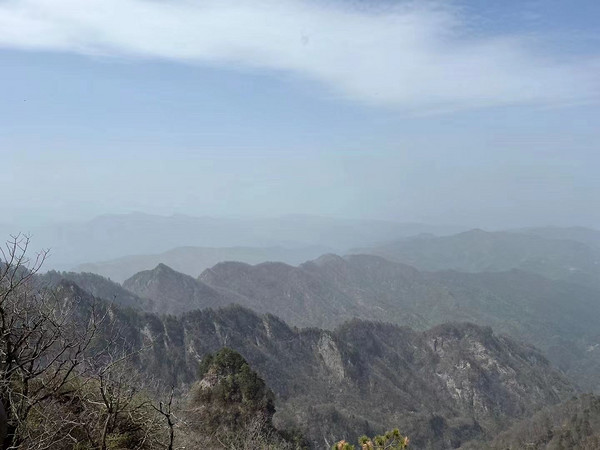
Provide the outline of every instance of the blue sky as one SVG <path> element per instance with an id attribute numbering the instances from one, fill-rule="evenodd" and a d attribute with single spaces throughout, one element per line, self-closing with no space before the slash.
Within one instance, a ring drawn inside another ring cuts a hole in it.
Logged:
<path id="1" fill-rule="evenodd" d="M 166 214 L 270 216 L 295 213 L 463 224 L 490 227 L 544 224 L 600 226 L 600 212 L 591 206 L 600 200 L 599 177 L 600 5 L 593 1 L 348 2 L 274 1 L 27 0 L 0 1 L 0 190 L 12 193 L 4 201 L 1 222 L 22 223 L 83 219 L 102 213 L 137 211 Z"/>

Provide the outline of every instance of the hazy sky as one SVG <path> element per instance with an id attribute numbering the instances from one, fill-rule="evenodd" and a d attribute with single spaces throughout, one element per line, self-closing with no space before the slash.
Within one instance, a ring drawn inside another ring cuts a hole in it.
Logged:
<path id="1" fill-rule="evenodd" d="M 0 190 L 4 193 L 0 222 L 21 223 L 83 219 L 99 214 L 135 211 L 170 214 L 269 216 L 297 213 L 493 226 L 581 224 L 600 228 L 600 1 L 406 1 L 192 0 L 0 0 Z"/>

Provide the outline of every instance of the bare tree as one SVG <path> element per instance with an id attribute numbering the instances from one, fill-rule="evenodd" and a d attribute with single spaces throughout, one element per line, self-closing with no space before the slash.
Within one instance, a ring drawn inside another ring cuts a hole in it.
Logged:
<path id="1" fill-rule="evenodd" d="M 27 420 L 32 410 L 41 402 L 66 387 L 75 369 L 81 364 L 83 357 L 97 330 L 98 319 L 94 312 L 84 327 L 75 324 L 73 317 L 73 305 L 61 303 L 59 299 L 37 286 L 35 277 L 48 255 L 47 251 L 39 252 L 32 261 L 27 256 L 29 237 L 24 235 L 13 236 L 0 251 L 0 398 L 7 414 L 7 435 L 4 444 L 5 448 L 18 448 L 28 437 Z"/>
<path id="2" fill-rule="evenodd" d="M 166 420 L 169 431 L 169 439 L 167 445 L 167 450 L 174 450 L 175 430 L 176 419 L 173 413 L 174 388 L 172 386 L 170 393 L 167 403 L 160 401 L 157 407 L 153 403 L 152 407 Z"/>
<path id="3" fill-rule="evenodd" d="M 87 305 L 89 313 L 85 319 L 76 315 L 77 307 L 73 299 L 62 299 L 38 285 L 36 276 L 47 256 L 47 251 L 38 252 L 32 261 L 27 255 L 30 242 L 29 236 L 19 234 L 12 237 L 0 251 L 0 398 L 6 412 L 7 432 L 3 448 L 19 448 L 32 439 L 33 429 L 27 424 L 31 413 L 43 402 L 49 401 L 59 393 L 64 399 L 75 387 L 71 382 L 78 368 L 83 362 L 87 351 L 96 336 L 99 326 L 106 317 L 98 314 L 94 304 Z M 36 432 L 38 442 L 35 446 L 28 444 L 29 448 L 51 448 L 56 439 L 68 436 L 61 427 L 54 427 L 40 433 L 39 427 Z"/>
<path id="4" fill-rule="evenodd" d="M 76 295 L 78 291 L 50 290 L 40 285 L 37 275 L 48 254 L 43 250 L 31 260 L 26 256 L 31 239 L 25 235 L 15 235 L 0 250 L 0 399 L 6 413 L 5 420 L 7 431 L 2 448 L 35 450 L 66 449 L 85 442 L 92 448 L 106 450 L 117 442 L 121 448 L 140 449 L 166 448 L 174 450 L 175 418 L 172 411 L 173 389 L 167 403 L 157 402 L 147 391 L 147 383 L 131 363 L 132 358 L 145 348 L 133 349 L 121 335 L 116 315 L 109 304 L 86 297 L 84 301 Z M 0 415 L 0 433 L 3 419 Z"/>

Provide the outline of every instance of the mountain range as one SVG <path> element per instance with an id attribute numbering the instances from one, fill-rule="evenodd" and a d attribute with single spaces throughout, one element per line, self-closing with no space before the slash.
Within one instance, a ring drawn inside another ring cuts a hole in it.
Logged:
<path id="1" fill-rule="evenodd" d="M 225 247 L 221 248 L 207 247 L 179 247 L 165 252 L 156 254 L 124 256 L 116 259 L 94 263 L 81 264 L 73 268 L 73 272 L 91 272 L 121 283 L 135 274 L 142 271 L 152 269 L 162 263 L 178 271 L 195 277 L 204 270 L 224 261 L 237 261 L 252 264 L 256 264 L 268 261 L 278 261 L 293 265 L 297 265 L 309 259 L 313 259 L 331 250 L 325 247 L 310 247 L 294 248 L 272 247 Z"/>
<path id="2" fill-rule="evenodd" d="M 355 255 L 344 257 L 326 255 L 296 267 L 280 263 L 266 263 L 254 265 L 232 262 L 221 263 L 203 272 L 198 279 L 179 273 L 163 265 L 135 275 L 124 283 L 124 287 L 142 298 L 148 298 L 154 302 L 156 312 L 181 313 L 201 308 L 239 304 L 261 313 L 273 313 L 295 326 L 332 329 L 346 321 L 356 318 L 384 321 L 423 329 L 449 321 L 467 321 L 491 326 L 496 330 L 541 348 L 556 365 L 567 372 L 581 388 L 592 390 L 600 388 L 595 374 L 600 370 L 600 355 L 597 349 L 600 342 L 600 291 L 588 286 L 557 280 L 551 280 L 532 273 L 516 270 L 489 273 L 421 272 L 407 265 L 391 262 L 377 256 Z"/>
<path id="3" fill-rule="evenodd" d="M 457 226 L 437 226 L 422 224 L 374 220 L 353 220 L 304 215 L 292 215 L 270 218 L 227 218 L 197 217 L 178 214 L 170 216 L 163 216 L 138 213 L 99 216 L 87 222 L 62 223 L 26 228 L 9 224 L 0 225 L 0 234 L 6 236 L 20 232 L 30 234 L 36 248 L 51 248 L 51 256 L 46 262 L 45 269 L 71 270 L 80 264 L 111 260 L 129 255 L 150 255 L 159 254 L 180 247 L 280 247 L 290 249 L 313 247 L 327 248 L 338 252 L 354 246 L 371 246 L 377 243 L 421 233 L 448 234 L 465 229 Z"/>
<path id="4" fill-rule="evenodd" d="M 597 375 L 600 371 L 600 291 L 596 271 L 598 251 L 595 230 L 543 228 L 492 232 L 473 230 L 447 236 L 424 235 L 393 240 L 364 248 L 365 254 L 336 255 L 330 252 L 302 263 L 218 261 L 229 253 L 205 248 L 190 248 L 150 258 L 174 257 L 188 273 L 182 273 L 161 262 L 118 283 L 94 273 L 50 271 L 35 277 L 37 288 L 50 287 L 62 302 L 78 304 L 80 320 L 85 320 L 92 303 L 105 309 L 113 324 L 108 331 L 117 329 L 137 371 L 185 390 L 198 381 L 198 370 L 205 356 L 227 346 L 239 352 L 276 393 L 275 425 L 282 430 L 299 430 L 315 448 L 328 448 L 343 437 L 353 440 L 360 434 L 373 435 L 396 426 L 411 438 L 412 446 L 420 449 L 593 448 L 599 439 L 593 427 L 600 422 L 596 396 L 579 393 L 600 391 Z M 261 250 L 254 249 L 244 254 L 261 259 Z M 303 254 L 299 247 L 285 254 L 291 257 Z"/>

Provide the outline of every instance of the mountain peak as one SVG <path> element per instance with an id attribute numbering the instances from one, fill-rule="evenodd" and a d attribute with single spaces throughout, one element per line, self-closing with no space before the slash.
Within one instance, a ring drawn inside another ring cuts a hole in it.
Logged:
<path id="1" fill-rule="evenodd" d="M 340 256 L 336 254 L 330 253 L 321 256 L 316 259 L 315 259 L 311 262 L 317 265 L 322 266 L 327 264 L 336 263 L 341 264 L 345 263 L 345 259 Z"/>
<path id="2" fill-rule="evenodd" d="M 163 271 L 172 272 L 176 272 L 175 270 L 163 263 L 159 263 L 152 271 L 153 272 L 165 272 Z"/>
<path id="3" fill-rule="evenodd" d="M 236 302 L 238 296 L 228 295 L 188 275 L 178 272 L 161 262 L 154 269 L 140 272 L 132 276 L 123 283 L 123 287 L 139 296 L 154 300 L 156 312 L 177 314 L 196 309 L 224 306 Z"/>

